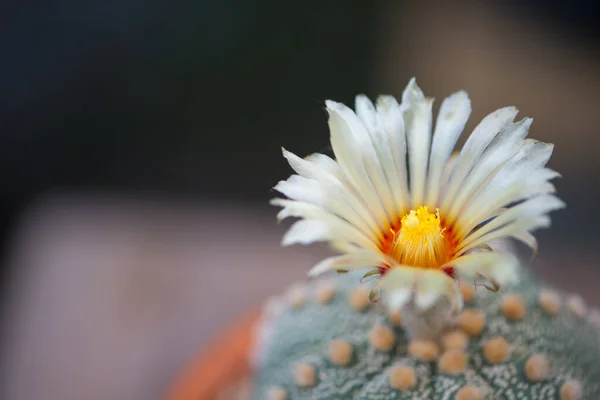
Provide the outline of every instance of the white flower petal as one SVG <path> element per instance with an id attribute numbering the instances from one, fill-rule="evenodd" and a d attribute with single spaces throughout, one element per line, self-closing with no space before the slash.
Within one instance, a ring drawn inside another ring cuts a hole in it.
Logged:
<path id="1" fill-rule="evenodd" d="M 423 270 L 417 280 L 416 288 L 415 303 L 418 308 L 425 310 L 431 308 L 440 297 L 448 293 L 448 288 L 452 286 L 456 286 L 456 283 L 446 274 L 437 270 Z"/>
<path id="2" fill-rule="evenodd" d="M 295 172 L 302 176 L 306 178 L 313 179 L 318 179 L 320 175 L 325 169 L 312 163 L 308 162 L 308 160 L 302 158 L 288 151 L 282 147 L 281 149 L 284 157 Z"/>
<path id="3" fill-rule="evenodd" d="M 348 196 L 346 191 L 342 190 L 337 185 L 331 186 L 327 186 L 320 182 L 302 177 L 297 175 L 293 175 L 286 181 L 281 181 L 273 188 L 291 199 L 310 204 L 319 207 L 328 212 L 346 220 L 359 229 L 366 235 L 376 242 L 378 229 L 372 225 L 369 216 L 368 211 L 362 209 L 359 204 L 350 204 L 347 200 L 354 197 Z M 283 219 L 284 213 L 280 213 L 279 219 Z"/>
<path id="4" fill-rule="evenodd" d="M 406 160 L 407 147 L 403 115 L 400 106 L 392 96 L 380 96 L 377 100 L 377 116 L 379 125 L 388 141 L 388 147 L 392 156 L 394 168 L 390 175 L 392 181 L 390 188 L 397 205 L 399 214 L 405 214 L 410 208 L 410 201 L 408 185 L 408 176 Z"/>
<path id="5" fill-rule="evenodd" d="M 509 236 L 525 244 L 532 249 L 532 257 L 534 258 L 537 254 L 538 250 L 538 246 L 536 238 L 530 233 L 527 231 L 521 231 L 523 232 L 519 232 L 513 233 Z"/>
<path id="6" fill-rule="evenodd" d="M 432 102 L 425 99 L 422 93 L 413 78 L 403 93 L 403 102 L 401 106 L 404 111 L 404 117 L 407 141 L 408 145 L 411 201 L 411 206 L 414 208 L 424 203 L 427 175 L 427 166 L 428 162 L 431 138 L 432 114 Z"/>
<path id="7" fill-rule="evenodd" d="M 487 252 L 479 252 L 477 253 L 472 253 L 462 256 L 451 261 L 446 265 L 453 267 L 459 276 L 464 279 L 475 279 L 480 275 L 500 285 L 504 285 L 514 281 L 517 277 L 516 273 L 518 262 L 516 258 L 509 253 Z"/>
<path id="8" fill-rule="evenodd" d="M 551 170 L 543 168 L 552 153 L 553 145 L 539 142 L 531 139 L 526 139 L 518 153 L 505 163 L 501 168 L 484 187 L 463 206 L 461 213 L 461 217 L 457 222 L 457 230 L 462 235 L 466 235 L 470 230 L 497 210 L 507 205 L 536 195 L 555 192 L 554 186 L 546 181 L 561 175 Z"/>
<path id="9" fill-rule="evenodd" d="M 490 144 L 475 164 L 471 172 L 464 181 L 460 191 L 456 196 L 446 215 L 448 223 L 452 223 L 457 217 L 457 215 L 465 205 L 466 200 L 471 198 L 478 192 L 481 185 L 485 186 L 486 178 L 493 176 L 494 172 L 504 163 L 518 152 L 527 134 L 529 128 L 533 120 L 529 118 L 526 118 L 521 121 L 507 124 Z"/>
<path id="10" fill-rule="evenodd" d="M 335 232 L 338 237 L 357 244 L 365 248 L 370 248 L 374 250 L 379 249 L 373 238 L 368 236 L 362 231 L 344 219 L 332 214 L 317 206 L 310 204 L 297 201 L 278 199 L 274 199 L 270 201 L 272 205 L 284 207 L 278 214 L 278 219 L 282 220 L 289 217 L 299 217 L 308 220 L 317 220 L 326 223 L 330 228 L 331 232 Z"/>
<path id="11" fill-rule="evenodd" d="M 416 306 L 424 311 L 432 307 L 440 297 L 447 297 L 451 302 L 453 308 L 461 308 L 462 304 L 460 298 L 460 293 L 456 284 L 449 276 L 437 269 L 425 269 L 399 265 L 395 265 L 382 277 L 378 286 L 383 289 L 383 295 L 388 307 L 392 310 L 397 310 L 406 304 L 414 297 Z"/>
<path id="12" fill-rule="evenodd" d="M 382 277 L 378 285 L 383 291 L 383 295 L 386 302 L 391 310 L 396 310 L 400 308 L 410 300 L 414 291 L 417 277 L 417 269 L 403 266 L 394 266 Z"/>
<path id="13" fill-rule="evenodd" d="M 427 188 L 427 196 L 426 205 L 432 208 L 437 207 L 444 170 L 448 164 L 450 156 L 463 129 L 468 119 L 471 112 L 471 104 L 467 94 L 461 90 L 445 99 L 442 104 L 436 122 L 429 163 L 430 167 Z"/>
<path id="14" fill-rule="evenodd" d="M 476 239 L 472 240 L 467 243 L 462 243 L 458 250 L 458 254 L 463 254 L 476 247 L 493 240 L 505 237 L 509 237 L 524 231 L 532 231 L 539 228 L 546 228 L 550 226 L 550 218 L 546 215 L 538 215 L 540 216 L 522 218 L 510 224 L 508 224 L 498 229 Z"/>
<path id="15" fill-rule="evenodd" d="M 565 203 L 560 200 L 556 197 L 552 195 L 543 195 L 528 200 L 515 206 L 510 208 L 487 223 L 466 238 L 461 245 L 467 247 L 469 244 L 491 232 L 502 227 L 517 223 L 521 220 L 528 218 L 536 217 L 547 213 L 554 210 L 560 209 L 565 207 Z"/>
<path id="16" fill-rule="evenodd" d="M 543 168 L 547 162 L 553 150 L 553 145 L 536 141 L 531 139 L 526 139 L 518 153 L 514 157 L 510 159 L 498 174 L 494 178 L 487 190 L 495 190 L 497 186 L 506 186 L 520 180 L 523 176 L 523 171 L 537 171 L 544 170 Z M 541 176 L 537 178 L 545 180 L 553 179 L 551 177 L 545 177 Z"/>
<path id="17" fill-rule="evenodd" d="M 338 225 L 326 220 L 318 220 L 302 219 L 294 223 L 283 236 L 281 246 L 289 246 L 295 244 L 307 245 L 313 243 L 326 241 L 330 242 L 330 246 L 333 248 L 347 249 L 352 247 L 352 243 L 358 244 L 366 248 L 370 248 L 370 242 L 361 242 L 361 238 L 356 236 L 351 230 L 340 228 Z"/>
<path id="18" fill-rule="evenodd" d="M 282 246 L 288 246 L 294 244 L 309 244 L 320 241 L 325 241 L 331 239 L 331 228 L 326 222 L 313 220 L 299 220 L 292 225 L 282 238 Z"/>
<path id="19" fill-rule="evenodd" d="M 459 154 L 458 152 L 454 152 L 450 157 L 450 158 L 444 169 L 443 175 L 442 177 L 440 189 L 440 193 L 444 193 L 447 189 L 448 182 L 451 175 L 458 159 Z M 437 209 L 437 204 L 436 207 Z"/>
<path id="20" fill-rule="evenodd" d="M 421 89 L 416 83 L 416 77 L 412 77 L 409 82 L 405 88 L 402 95 L 402 109 L 405 110 L 411 104 L 422 102 L 424 102 L 426 99 Z"/>
<path id="21" fill-rule="evenodd" d="M 328 200 L 327 195 L 324 191 L 322 186 L 318 181 L 298 175 L 292 175 L 285 181 L 281 181 L 273 188 L 289 198 L 314 204 L 325 208 Z"/>
<path id="22" fill-rule="evenodd" d="M 413 287 L 416 280 L 416 273 L 419 269 L 406 266 L 402 266 L 394 265 L 390 270 L 386 272 L 380 283 L 380 287 L 385 290 L 390 289 L 402 287 Z"/>
<path id="23" fill-rule="evenodd" d="M 375 152 L 374 156 L 378 161 L 381 173 L 379 173 L 379 169 L 373 174 L 368 175 L 377 177 L 383 175 L 383 180 L 378 181 L 377 185 L 384 185 L 385 205 L 391 220 L 395 221 L 408 211 L 409 205 L 406 201 L 406 194 L 402 194 L 399 189 L 402 178 L 399 174 L 395 156 L 393 152 L 393 145 L 390 139 L 394 138 L 397 127 L 392 127 L 391 132 L 389 126 L 384 122 L 369 99 L 364 96 L 356 96 L 356 103 L 357 114 L 366 126 Z M 384 116 L 390 114 L 384 111 Z M 403 128 L 403 121 L 399 126 Z"/>
<path id="24" fill-rule="evenodd" d="M 363 95 L 357 95 L 355 98 L 355 112 L 358 117 L 364 124 L 368 132 L 376 130 L 378 122 L 377 119 L 377 113 L 373 103 L 369 100 L 367 96 Z"/>
<path id="25" fill-rule="evenodd" d="M 330 257 L 320 262 L 309 271 L 309 276 L 316 276 L 331 270 L 338 270 L 342 269 L 346 270 L 366 268 L 375 266 L 385 261 L 385 257 L 383 257 L 379 254 L 372 252 L 363 251 L 356 254 L 347 254 L 338 256 Z"/>
<path id="26" fill-rule="evenodd" d="M 409 302 L 413 294 L 412 289 L 408 287 L 401 287 L 399 288 L 390 289 L 384 293 L 384 298 L 386 301 L 388 307 L 391 311 L 395 311 L 399 310 Z"/>
<path id="27" fill-rule="evenodd" d="M 552 195 L 556 188 L 548 181 L 560 175 L 545 166 L 552 152 L 553 146 L 526 138 L 531 119 L 513 123 L 517 110 L 513 107 L 500 109 L 484 118 L 474 130 L 457 156 L 450 156 L 471 111 L 470 102 L 465 92 L 454 93 L 442 103 L 432 140 L 432 104 L 412 79 L 404 91 L 400 106 L 392 96 L 379 97 L 376 108 L 364 95 L 356 98 L 356 113 L 344 105 L 330 101 L 326 102 L 335 160 L 322 154 L 314 154 L 302 159 L 284 150 L 284 155 L 297 174 L 274 187 L 291 200 L 275 199 L 272 204 L 283 207 L 277 218 L 300 217 L 284 236 L 283 245 L 328 241 L 332 249 L 342 254 L 326 259 L 313 268 L 311 275 L 330 270 L 384 267 L 379 285 L 390 308 L 397 309 L 408 304 L 418 310 L 435 310 L 441 296 L 449 299 L 455 309 L 461 307 L 461 296 L 454 278 L 489 279 L 493 290 L 515 278 L 517 261 L 510 253 L 498 251 L 492 244 L 496 240 L 517 239 L 536 250 L 537 244 L 530 231 L 551 224 L 547 213 L 565 205 Z M 398 220 L 410 211 L 424 205 L 440 209 L 440 219 L 458 240 L 457 257 L 441 266 L 419 254 L 420 248 L 397 240 Z M 411 260 L 415 265 L 399 265 L 397 259 Z M 410 253 L 408 257 L 397 252 L 405 250 Z"/>
<path id="28" fill-rule="evenodd" d="M 306 159 L 302 159 L 292 153 L 283 150 L 284 155 L 294 170 L 307 179 L 299 179 L 293 175 L 286 181 L 279 182 L 275 189 L 293 199 L 307 202 L 318 205 L 347 219 L 365 232 L 371 232 L 371 236 L 376 236 L 380 229 L 378 225 L 366 204 L 345 177 L 340 166 L 328 157 L 321 154 L 313 154 Z"/>
<path id="29" fill-rule="evenodd" d="M 333 176 L 339 180 L 346 185 L 350 184 L 349 183 L 343 171 L 337 162 L 328 156 L 320 153 L 313 153 L 304 158 L 306 162 L 311 164 L 315 167 L 320 168 Z M 316 176 L 315 179 L 319 179 Z"/>
<path id="30" fill-rule="evenodd" d="M 496 212 L 501 208 L 513 203 L 524 200 L 531 197 L 555 192 L 555 187 L 546 180 L 558 176 L 550 170 L 544 169 L 535 171 L 521 171 L 521 177 L 515 175 L 514 179 L 496 183 L 490 183 L 486 189 L 475 198 L 476 199 L 463 209 L 461 217 L 456 223 L 457 231 L 466 235 L 470 230 Z M 523 175 L 528 172 L 526 176 Z"/>
<path id="31" fill-rule="evenodd" d="M 389 229 L 389 217 L 386 213 L 385 207 L 390 201 L 389 189 L 378 169 L 378 164 L 369 135 L 359 118 L 345 105 L 327 100 L 326 105 L 330 116 L 329 121 L 332 147 L 338 162 L 352 183 L 370 207 L 381 229 L 385 230 Z"/>
<path id="32" fill-rule="evenodd" d="M 512 162 L 516 164 L 521 163 L 520 168 L 526 168 L 535 169 L 544 167 L 547 163 L 553 151 L 554 144 L 541 142 L 530 138 L 525 140 L 525 142 L 517 155 Z"/>
<path id="33" fill-rule="evenodd" d="M 477 160 L 492 141 L 505 125 L 513 121 L 518 111 L 515 107 L 507 107 L 498 110 L 485 117 L 474 130 L 467 140 L 459 155 L 448 184 L 448 189 L 444 196 L 440 207 L 442 214 L 446 214 L 462 184 Z"/>

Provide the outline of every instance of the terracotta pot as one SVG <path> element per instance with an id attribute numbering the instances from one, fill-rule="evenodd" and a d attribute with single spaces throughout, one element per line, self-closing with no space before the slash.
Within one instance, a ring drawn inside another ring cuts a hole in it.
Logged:
<path id="1" fill-rule="evenodd" d="M 259 312 L 255 311 L 245 316 L 218 334 L 192 358 L 188 364 L 177 377 L 165 400 L 209 400 L 235 397 L 227 394 L 229 388 L 234 388 L 249 378 L 250 374 L 250 368 L 248 358 L 251 346 L 254 327 L 259 317 Z"/>

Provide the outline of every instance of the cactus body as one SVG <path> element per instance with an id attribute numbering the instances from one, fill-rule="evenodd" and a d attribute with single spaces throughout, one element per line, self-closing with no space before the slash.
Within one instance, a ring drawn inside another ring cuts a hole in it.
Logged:
<path id="1" fill-rule="evenodd" d="M 258 331 L 254 359 L 255 369 L 254 396 L 255 400 L 276 399 L 296 400 L 347 399 L 460 399 L 558 399 L 567 400 L 600 398 L 600 354 L 596 313 L 588 311 L 581 300 L 548 289 L 527 271 L 521 271 L 521 281 L 496 294 L 477 287 L 470 301 L 465 295 L 465 310 L 437 341 L 411 341 L 398 320 L 385 312 L 379 304 L 368 303 L 369 283 L 357 286 L 357 274 L 328 277 L 292 289 L 284 299 L 273 301 L 264 313 L 264 320 Z"/>

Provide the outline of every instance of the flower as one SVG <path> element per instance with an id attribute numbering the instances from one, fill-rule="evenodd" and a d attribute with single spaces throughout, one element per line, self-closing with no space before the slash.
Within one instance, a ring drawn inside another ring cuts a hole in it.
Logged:
<path id="1" fill-rule="evenodd" d="M 356 113 L 341 103 L 326 101 L 334 159 L 317 152 L 303 159 L 283 149 L 283 154 L 296 173 L 274 187 L 288 199 L 272 199 L 271 204 L 282 207 L 277 218 L 299 217 L 283 237 L 283 245 L 326 241 L 340 254 L 323 260 L 309 272 L 313 276 L 329 270 L 341 272 L 362 268 L 370 269 L 365 276 L 380 276 L 379 285 L 391 309 L 401 308 L 413 299 L 418 309 L 427 310 L 442 297 L 448 298 L 456 310 L 463 305 L 457 283 L 458 279 L 484 280 L 487 288 L 494 291 L 516 278 L 516 257 L 508 252 L 492 249 L 490 241 L 512 237 L 537 251 L 537 243 L 530 231 L 550 225 L 549 212 L 565 206 L 554 194 L 556 188 L 548 181 L 560 175 L 545 166 L 553 150 L 553 145 L 526 138 L 532 119 L 528 118 L 513 122 L 518 112 L 514 107 L 501 108 L 485 117 L 473 131 L 458 154 L 452 152 L 471 112 L 470 100 L 465 92 L 459 91 L 442 102 L 432 136 L 432 100 L 425 97 L 413 78 L 403 92 L 401 105 L 391 96 L 380 96 L 375 107 L 366 96 L 356 96 Z"/>

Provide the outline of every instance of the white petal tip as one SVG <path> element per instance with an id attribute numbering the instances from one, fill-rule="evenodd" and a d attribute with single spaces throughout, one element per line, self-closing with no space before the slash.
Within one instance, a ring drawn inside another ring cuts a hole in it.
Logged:
<path id="1" fill-rule="evenodd" d="M 416 304 L 418 308 L 425 311 L 429 309 L 435 304 L 438 299 L 440 295 L 439 293 L 431 292 L 432 293 L 420 294 L 416 299 L 415 304 Z"/>
<path id="2" fill-rule="evenodd" d="M 280 207 L 284 206 L 281 202 L 284 200 L 280 198 L 274 198 L 269 201 L 269 203 L 270 205 L 275 206 L 280 206 Z M 277 190 L 277 184 L 273 189 Z"/>
<path id="3" fill-rule="evenodd" d="M 399 310 L 406 304 L 410 301 L 412 294 L 411 289 L 406 288 L 394 290 L 390 292 L 385 295 L 387 299 L 387 303 L 390 310 L 395 311 Z"/>
<path id="4" fill-rule="evenodd" d="M 280 245 L 283 247 L 288 247 L 293 244 L 288 242 L 290 241 L 288 241 L 284 239 L 285 240 L 282 240 Z"/>
<path id="5" fill-rule="evenodd" d="M 449 102 L 453 107 L 454 108 L 460 105 L 466 104 L 470 110 L 470 100 L 468 95 L 466 91 L 461 90 L 454 93 L 447 97 L 444 101 L 445 102 Z"/>
<path id="6" fill-rule="evenodd" d="M 328 111 L 335 111 L 335 110 L 339 109 L 340 105 L 341 104 L 332 100 L 326 100 L 325 103 L 326 107 Z"/>
<path id="7" fill-rule="evenodd" d="M 285 184 L 285 181 L 279 181 L 272 189 L 277 191 L 281 193 L 282 193 L 282 186 L 286 185 Z M 279 200 L 281 199 L 272 199 L 270 202 L 271 205 L 280 205 L 278 204 L 274 204 L 274 202 L 275 200 Z"/>
<path id="8" fill-rule="evenodd" d="M 388 95 L 381 95 L 377 97 L 377 101 L 376 102 L 378 106 L 388 107 L 392 105 L 398 105 L 397 101 L 394 96 Z"/>
<path id="9" fill-rule="evenodd" d="M 336 267 L 341 268 L 338 262 L 342 256 L 334 256 L 323 260 L 311 268 L 308 274 L 311 277 L 315 277 L 320 275 L 326 272 L 336 269 Z"/>
<path id="10" fill-rule="evenodd" d="M 402 99 L 402 103 L 408 104 L 425 101 L 425 97 L 422 91 L 418 85 L 417 86 L 416 78 L 413 77 L 409 82 L 403 92 Z"/>

